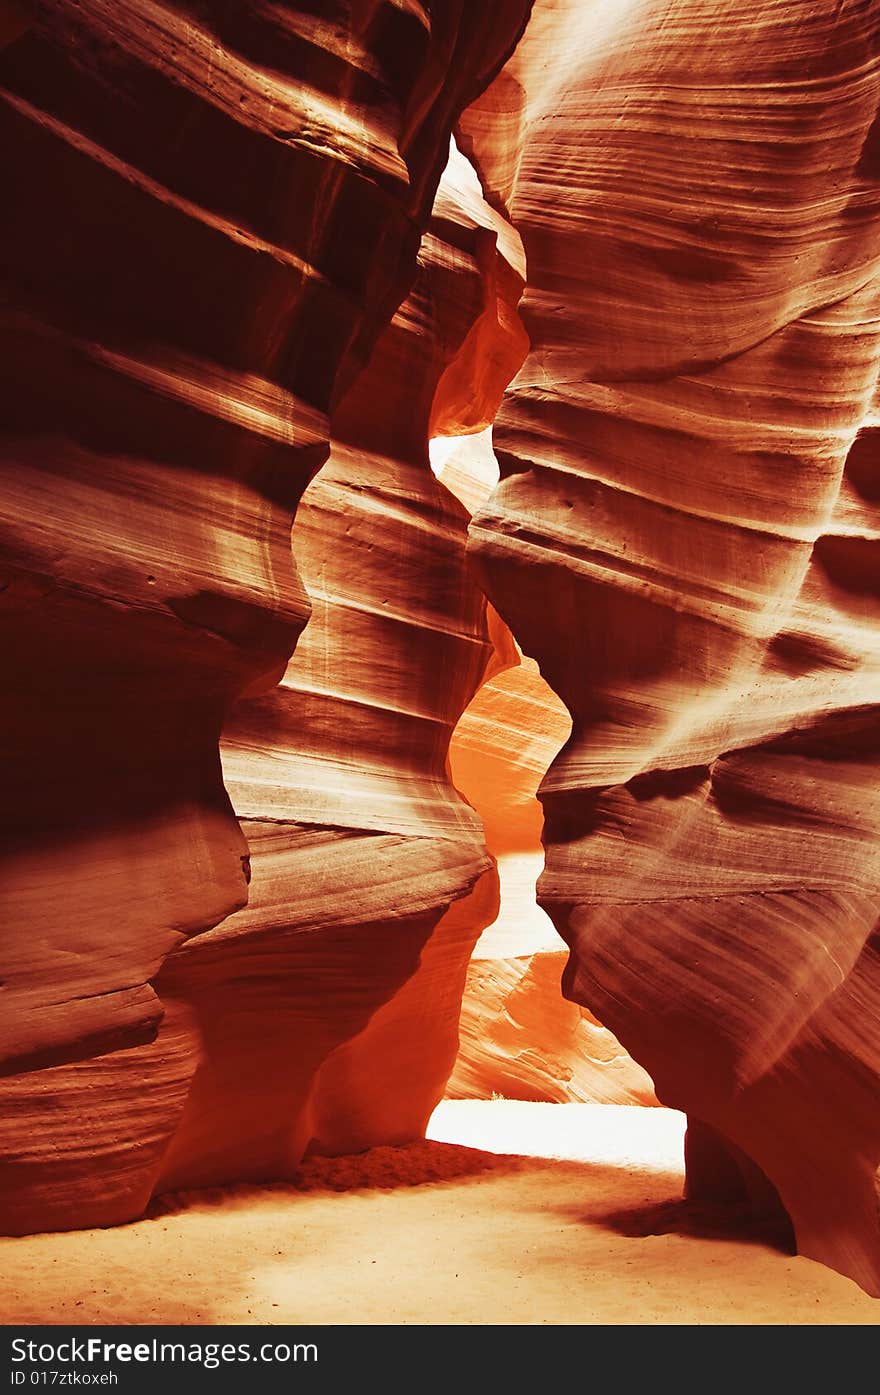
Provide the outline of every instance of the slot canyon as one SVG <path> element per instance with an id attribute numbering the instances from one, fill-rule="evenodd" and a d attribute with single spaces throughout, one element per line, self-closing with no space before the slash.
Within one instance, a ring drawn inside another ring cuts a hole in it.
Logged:
<path id="1" fill-rule="evenodd" d="M 0 0 L 0 91 L 5 172 L 0 608 L 5 672 L 0 705 L 4 777 L 0 939 L 0 1227 L 5 1322 L 160 1322 L 877 1323 L 880 1262 L 880 0 Z M 358 1270 L 380 1263 L 386 1308 Z M 293 1279 L 275 1261 L 303 1251 Z M 221 1265 L 241 1282 L 210 1288 Z"/>

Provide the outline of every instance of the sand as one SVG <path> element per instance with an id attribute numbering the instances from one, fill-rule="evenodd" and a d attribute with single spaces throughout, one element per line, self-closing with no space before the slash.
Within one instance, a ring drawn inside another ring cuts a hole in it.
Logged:
<path id="1" fill-rule="evenodd" d="M 774 1247 L 775 1237 L 732 1227 L 729 1215 L 681 1202 L 683 1117 L 673 1111 L 632 1107 L 445 1101 L 433 1116 L 430 1140 L 401 1149 L 377 1149 L 358 1158 L 308 1160 L 296 1185 L 242 1186 L 159 1199 L 145 1220 L 118 1228 L 0 1240 L 3 1287 L 2 1318 L 5 1323 L 552 1324 L 876 1324 L 880 1307 L 847 1279 Z"/>

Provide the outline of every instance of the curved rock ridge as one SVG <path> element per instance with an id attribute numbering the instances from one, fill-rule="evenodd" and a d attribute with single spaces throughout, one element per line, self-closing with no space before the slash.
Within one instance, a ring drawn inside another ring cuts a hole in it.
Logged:
<path id="1" fill-rule="evenodd" d="M 453 1098 L 509 1098 L 555 1102 L 656 1103 L 650 1081 L 609 1032 L 586 1011 L 561 999 L 561 980 L 567 956 L 548 917 L 535 903 L 535 881 L 544 864 L 541 837 L 543 814 L 536 793 L 542 777 L 571 732 L 568 711 L 543 680 L 534 661 L 523 656 L 498 615 L 493 618 L 497 668 L 475 695 L 453 731 L 449 754 L 452 779 L 481 815 L 488 849 L 498 866 L 500 902 L 497 916 L 477 941 L 468 967 L 460 1023 L 460 1048 L 446 1094 Z M 489 431 L 473 436 L 432 442 L 433 469 L 473 514 L 483 504 L 499 478 Z"/>
<path id="2" fill-rule="evenodd" d="M 875 1175 L 880 1153 L 877 780 L 880 697 L 874 389 L 880 357 L 878 333 L 880 34 L 875 6 L 800 0 L 790 4 L 647 0 L 614 8 L 539 0 L 524 39 L 503 74 L 463 118 L 461 143 L 522 236 L 530 275 L 521 315 L 533 346 L 493 428 L 503 481 L 471 525 L 471 554 L 490 598 L 572 715 L 573 733 L 543 782 L 546 860 L 538 898 L 571 948 L 565 992 L 604 1022 L 653 1077 L 661 1100 L 693 1116 L 688 1158 L 690 1192 L 737 1189 L 788 1210 L 800 1249 L 880 1293 L 880 1260 Z"/>
<path id="3" fill-rule="evenodd" d="M 138 1214 L 154 1186 L 204 1048 L 182 967 L 170 971 L 168 1000 L 155 992 L 163 960 L 246 904 L 248 850 L 223 785 L 217 742 L 231 703 L 278 682 L 310 608 L 290 550 L 290 525 L 301 494 L 329 452 L 329 415 L 351 387 L 409 288 L 456 114 L 488 82 L 519 37 L 528 4 L 357 0 L 332 6 L 256 0 L 221 6 L 139 0 L 22 0 L 0 30 L 0 105 L 5 175 L 15 214 L 5 221 L 3 468 L 0 526 L 3 643 L 9 666 L 2 704 L 6 790 L 2 889 L 4 1001 L 0 1226 L 8 1230 L 107 1223 Z M 455 877 L 421 895 L 433 914 Z M 460 598 L 459 626 L 466 632 L 480 603 Z M 461 854 L 461 879 L 474 878 L 483 862 Z"/>
<path id="4" fill-rule="evenodd" d="M 658 1104 L 649 1075 L 635 1063 L 609 1030 L 584 1008 L 561 998 L 561 982 L 567 958 L 566 952 L 549 949 L 514 955 L 475 953 L 469 965 L 459 1025 L 460 1047 L 445 1096 L 452 1099 L 505 1099 L 560 1103 L 580 1102 L 652 1106 Z"/>
<path id="5" fill-rule="evenodd" d="M 334 413 L 330 459 L 302 497 L 292 543 L 312 604 L 312 618 L 278 688 L 238 703 L 225 727 L 222 748 L 225 781 L 251 850 L 250 905 L 169 957 L 156 984 L 159 995 L 192 1011 L 203 1056 L 157 1185 L 164 1188 L 243 1176 L 285 1176 L 307 1148 L 340 1153 L 420 1136 L 440 1096 L 454 1060 L 464 970 L 474 940 L 497 909 L 497 882 L 479 819 L 448 779 L 447 754 L 452 729 L 493 659 L 483 597 L 464 566 L 468 516 L 428 467 L 430 422 L 483 427 L 527 349 L 514 311 L 524 283 L 501 254 L 493 214 L 482 202 L 472 170 L 453 147 L 421 249 L 415 286 L 377 342 L 370 364 Z M 467 416 L 458 375 L 472 385 Z"/>
<path id="6" fill-rule="evenodd" d="M 498 866 L 501 902 L 497 918 L 481 937 L 479 953 L 486 957 L 495 951 L 514 955 L 547 946 L 559 949 L 558 937 L 548 918 L 534 903 L 535 879 L 544 859 L 541 844 L 542 812 L 536 793 L 541 779 L 572 728 L 567 710 L 542 679 L 534 662 L 524 657 L 498 613 L 490 609 L 490 625 L 496 653 L 493 669 L 467 706 L 453 732 L 449 750 L 450 771 L 455 784 L 480 814 L 488 848 Z M 472 436 L 432 441 L 432 469 L 473 515 L 488 498 L 498 479 L 498 468 L 492 448 L 490 430 Z"/>
<path id="7" fill-rule="evenodd" d="M 0 123 L 12 215 L 4 221 L 0 618 L 8 681 L 0 697 L 4 758 L 0 1068 L 0 1229 L 111 1225 L 139 1214 L 158 1187 L 289 1174 L 308 1147 L 333 1153 L 418 1135 L 452 1068 L 469 951 L 498 913 L 497 843 L 514 906 L 534 869 L 538 816 L 528 787 L 552 729 L 564 743 L 541 784 L 546 858 L 539 899 L 569 947 L 563 1007 L 536 1053 L 560 958 L 539 945 L 513 954 L 487 938 L 472 968 L 461 1071 L 553 1099 L 604 1088 L 648 1101 L 649 1082 L 617 1052 L 622 1042 L 668 1104 L 688 1112 L 687 1192 L 787 1211 L 800 1249 L 879 1294 L 880 1028 L 878 488 L 880 313 L 880 28 L 875 0 L 302 0 L 9 0 L 0 6 Z M 514 373 L 493 434 L 503 479 L 469 524 L 465 507 L 430 474 L 428 440 L 487 429 Z M 453 779 L 471 758 L 476 784 L 499 786 L 488 839 Z M 514 757 L 502 779 L 482 736 L 491 720 L 510 724 Z M 542 681 L 571 714 L 568 739 Z M 456 749 L 451 733 L 482 682 Z"/>

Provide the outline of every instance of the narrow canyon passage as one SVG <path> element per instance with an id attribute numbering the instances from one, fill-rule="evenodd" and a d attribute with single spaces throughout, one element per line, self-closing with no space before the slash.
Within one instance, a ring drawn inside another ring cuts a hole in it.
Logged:
<path id="1" fill-rule="evenodd" d="M 191 1321 L 294 1321 L 314 1287 L 313 1320 L 341 1321 L 331 1301 L 349 1225 L 364 1269 L 345 1289 L 346 1320 L 473 1322 L 465 1280 L 501 1322 L 792 1321 L 863 1321 L 880 1291 L 880 780 L 880 0 L 74 0 L 0 4 L 0 145 L 13 213 L 3 224 L 0 546 L 2 845 L 0 859 L 0 1250 L 28 1277 L 5 1318 L 70 1312 L 47 1264 L 69 1281 L 79 1253 L 96 1256 L 100 1279 L 83 1308 Z M 227 1295 L 161 1288 L 170 1248 L 209 1247 L 214 1237 L 237 1276 Z M 381 1226 L 401 1244 L 398 1270 L 370 1250 Z M 384 1271 L 385 1319 L 366 1270 Z"/>
<path id="2" fill-rule="evenodd" d="M 513 1100 L 656 1104 L 650 1079 L 588 1010 L 561 998 L 561 982 L 568 955 L 547 915 L 536 905 L 536 883 L 545 859 L 542 845 L 543 813 L 536 793 L 543 777 L 571 732 L 571 718 L 542 678 L 535 662 L 524 657 L 500 617 L 494 614 L 491 628 L 499 657 L 496 668 L 478 690 L 454 728 L 449 751 L 450 773 L 455 785 L 473 805 L 481 819 L 487 846 L 498 867 L 500 906 L 495 920 L 483 930 L 472 951 L 461 1007 L 459 1052 L 446 1092 L 449 1098 L 486 1099 L 498 1095 Z M 470 437 L 438 438 L 431 442 L 432 468 L 473 516 L 499 481 L 489 430 Z"/>

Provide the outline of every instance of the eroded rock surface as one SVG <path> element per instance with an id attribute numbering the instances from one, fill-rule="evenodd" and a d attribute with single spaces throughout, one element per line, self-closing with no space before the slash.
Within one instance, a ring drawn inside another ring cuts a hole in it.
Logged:
<path id="1" fill-rule="evenodd" d="M 208 1032 L 221 1074 L 226 1070 L 220 982 L 214 1009 L 200 1019 L 181 963 L 169 970 L 167 1002 L 155 989 L 165 958 L 222 921 L 221 943 L 236 933 L 227 918 L 245 904 L 247 848 L 222 782 L 217 740 L 231 703 L 277 683 L 310 609 L 290 551 L 290 523 L 302 492 L 328 453 L 329 419 L 409 289 L 454 119 L 513 48 L 527 6 L 354 0 L 349 4 L 164 4 L 149 0 L 32 0 L 3 28 L 0 66 L 5 184 L 15 214 L 3 222 L 6 265 L 2 496 L 5 808 L 3 888 L 4 980 L 2 1223 L 8 1229 L 113 1222 L 142 1210 L 183 1113 Z M 353 838 L 305 831 L 306 864 L 321 836 L 349 854 Z M 230 992 L 246 1016 L 255 958 Z M 266 876 L 254 903 L 258 919 L 279 890 Z M 213 942 L 205 972 L 223 977 Z M 260 1071 L 259 1050 L 244 1074 Z"/>
<path id="2" fill-rule="evenodd" d="M 503 665 L 475 578 L 572 717 L 572 731 L 542 784 L 547 857 L 540 900 L 570 947 L 564 1012 L 543 1060 L 521 1050 L 553 965 L 537 955 L 508 971 L 498 1005 L 516 1004 L 512 1038 L 479 1029 L 496 1062 L 520 1051 L 537 1089 L 557 1089 L 585 1033 L 611 1031 L 655 1081 L 660 1099 L 689 1113 L 688 1190 L 786 1208 L 801 1250 L 880 1292 L 876 1173 L 880 1152 L 880 968 L 878 964 L 878 271 L 880 267 L 880 31 L 876 4 L 836 0 L 595 0 L 341 0 L 337 3 L 15 0 L 0 7 L 0 99 L 6 218 L 0 619 L 7 680 L 0 703 L 4 753 L 0 1223 L 7 1230 L 114 1223 L 140 1213 L 156 1186 L 288 1173 L 308 1145 L 334 1152 L 418 1133 L 453 1061 L 456 1005 L 472 942 L 496 912 L 497 883 L 476 814 L 456 793 L 446 763 L 452 728 L 483 678 Z M 483 429 L 514 372 L 494 433 L 503 479 L 471 524 L 471 572 L 462 553 L 468 513 L 429 473 L 428 438 Z M 535 809 L 514 777 L 499 798 L 510 856 Z M 457 155 L 435 202 L 452 126 L 459 121 Z"/>
<path id="3" fill-rule="evenodd" d="M 465 118 L 465 145 L 523 237 L 530 272 L 522 314 L 533 349 L 504 403 L 493 435 L 504 479 L 472 526 L 473 556 L 492 600 L 573 716 L 573 733 L 542 785 L 547 856 L 539 898 L 571 948 L 566 991 L 600 1018 L 651 1073 L 661 1099 L 697 1120 L 700 1187 L 739 1156 L 742 1189 L 781 1196 L 803 1251 L 880 1290 L 875 1174 L 880 1153 L 877 921 L 878 663 L 874 390 L 878 364 L 878 35 L 876 7 L 810 0 L 783 6 L 662 0 L 616 8 L 539 0 L 524 40 L 504 74 Z"/>
<path id="4" fill-rule="evenodd" d="M 498 867 L 500 902 L 497 915 L 476 944 L 468 968 L 461 1011 L 459 1052 L 447 1089 L 448 1097 L 488 1099 L 498 1094 L 511 1099 L 560 1102 L 656 1103 L 650 1080 L 609 1031 L 584 1008 L 561 999 L 561 984 L 567 956 L 549 918 L 535 903 L 535 881 L 543 866 L 543 813 L 536 795 L 540 781 L 572 730 L 567 710 L 542 678 L 534 661 L 522 655 L 500 617 L 493 612 L 492 629 L 497 655 L 495 670 L 472 699 L 453 732 L 449 753 L 451 777 L 481 816 L 488 849 Z M 499 478 L 488 432 L 454 441 L 434 441 L 435 470 L 472 514 L 484 504 Z"/>
<path id="5" fill-rule="evenodd" d="M 161 1186 L 183 1185 L 227 1175 L 233 1154 L 236 1175 L 282 1175 L 295 1166 L 308 1142 L 335 1153 L 420 1136 L 442 1091 L 454 1058 L 463 973 L 475 939 L 496 912 L 497 881 L 477 815 L 455 790 L 445 770 L 451 731 L 493 659 L 484 598 L 464 566 L 468 514 L 430 471 L 427 440 L 433 421 L 481 428 L 494 415 L 501 392 L 524 356 L 525 342 L 514 313 L 523 280 L 499 253 L 492 217 L 467 162 L 453 150 L 422 247 L 415 286 L 378 342 L 370 364 L 334 414 L 331 457 L 304 496 L 293 530 L 293 547 L 312 602 L 312 618 L 278 688 L 236 706 L 223 733 L 225 780 L 251 850 L 250 905 L 168 959 L 158 984 L 160 996 L 192 1004 L 206 1048 L 162 1174 Z M 480 364 L 482 389 L 475 387 L 472 354 Z M 459 372 L 471 392 L 466 400 L 455 384 Z M 417 982 L 397 996 L 418 967 Z"/>

